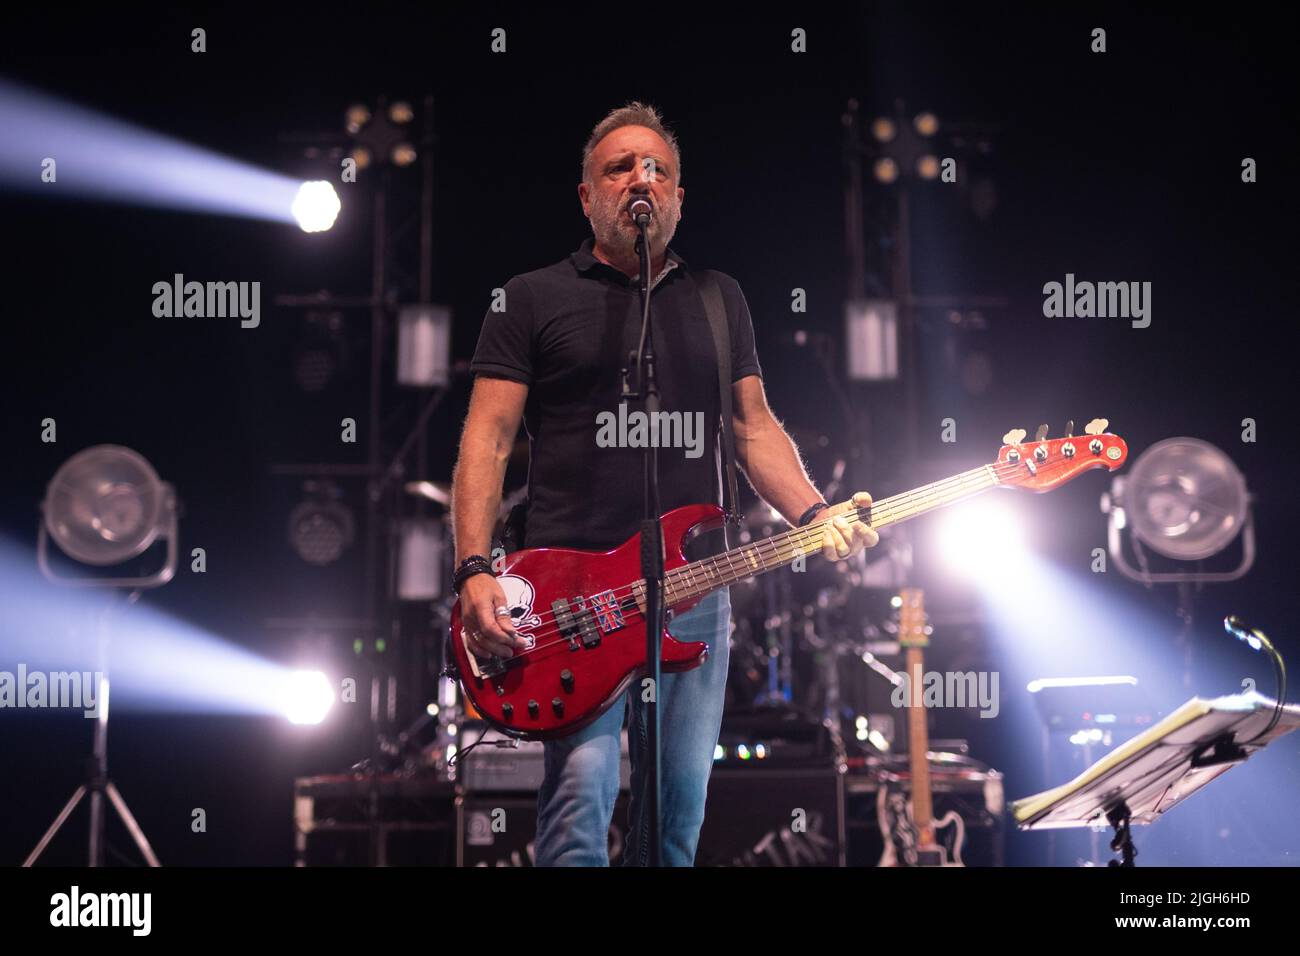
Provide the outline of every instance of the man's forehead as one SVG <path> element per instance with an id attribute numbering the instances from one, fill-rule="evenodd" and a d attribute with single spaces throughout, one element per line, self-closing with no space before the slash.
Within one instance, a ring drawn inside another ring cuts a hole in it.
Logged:
<path id="1" fill-rule="evenodd" d="M 617 128 L 603 138 L 595 147 L 594 154 L 601 158 L 629 151 L 658 153 L 667 158 L 671 156 L 671 150 L 666 142 L 659 134 L 647 127 L 632 125 Z"/>

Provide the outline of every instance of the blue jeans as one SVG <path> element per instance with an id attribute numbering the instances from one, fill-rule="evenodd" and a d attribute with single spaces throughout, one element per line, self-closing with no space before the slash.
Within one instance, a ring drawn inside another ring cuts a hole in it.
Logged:
<path id="1" fill-rule="evenodd" d="M 647 732 L 640 680 L 633 680 L 621 706 L 616 703 L 594 722 L 573 735 L 544 743 L 544 779 L 538 795 L 538 822 L 534 853 L 536 866 L 605 866 L 609 865 L 608 833 L 620 784 L 620 731 L 627 716 L 631 767 L 631 797 L 628 839 L 622 865 L 648 865 L 649 850 L 643 794 L 647 763 Z M 661 725 L 661 829 L 664 866 L 692 866 L 704 814 L 708 783 L 721 724 L 729 653 L 730 600 L 727 588 L 707 596 L 694 608 L 673 618 L 667 630 L 680 641 L 705 641 L 711 650 L 705 663 L 691 671 L 663 674 L 657 698 Z"/>

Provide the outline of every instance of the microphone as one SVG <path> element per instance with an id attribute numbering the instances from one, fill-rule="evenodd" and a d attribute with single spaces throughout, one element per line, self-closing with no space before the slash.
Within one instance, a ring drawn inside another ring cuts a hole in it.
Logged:
<path id="1" fill-rule="evenodd" d="M 1228 615 L 1224 620 L 1225 630 L 1257 651 L 1261 649 L 1263 645 L 1260 639 L 1248 625 L 1235 615 Z"/>
<path id="2" fill-rule="evenodd" d="M 653 209 L 652 203 L 648 197 L 643 195 L 636 195 L 629 203 L 628 210 L 634 222 L 641 228 L 648 226 Z"/>

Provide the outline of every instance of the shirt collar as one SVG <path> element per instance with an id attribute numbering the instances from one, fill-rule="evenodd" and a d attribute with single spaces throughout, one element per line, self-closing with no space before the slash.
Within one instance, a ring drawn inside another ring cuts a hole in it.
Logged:
<path id="1" fill-rule="evenodd" d="M 587 237 L 578 249 L 569 256 L 571 260 L 579 273 L 585 273 L 600 265 L 622 276 L 629 284 L 633 281 L 623 273 L 596 258 L 593 253 L 594 243 L 594 237 Z M 665 264 L 664 269 L 651 285 L 655 284 L 677 266 L 687 267 L 687 263 L 670 246 L 665 253 Z"/>

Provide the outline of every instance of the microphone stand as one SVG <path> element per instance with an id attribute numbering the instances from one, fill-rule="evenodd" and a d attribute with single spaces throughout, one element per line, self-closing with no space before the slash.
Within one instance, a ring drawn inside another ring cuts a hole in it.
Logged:
<path id="1" fill-rule="evenodd" d="M 642 573 L 645 584 L 646 608 L 646 666 L 652 694 L 646 704 L 647 748 L 646 811 L 648 826 L 649 865 L 659 867 L 662 859 L 660 805 L 661 787 L 660 719 L 658 703 L 661 675 L 661 643 L 664 630 L 663 581 L 664 576 L 663 537 L 660 515 L 657 448 L 653 442 L 643 448 L 645 504 L 640 536 Z M 640 234 L 635 245 L 640 258 L 640 292 L 642 311 L 642 325 L 638 348 L 631 358 L 636 377 L 636 390 L 629 387 L 626 367 L 623 371 L 622 399 L 640 398 L 648 421 L 656 421 L 661 408 L 656 376 L 650 319 L 650 258 L 647 233 L 649 215 L 634 216 Z"/>

